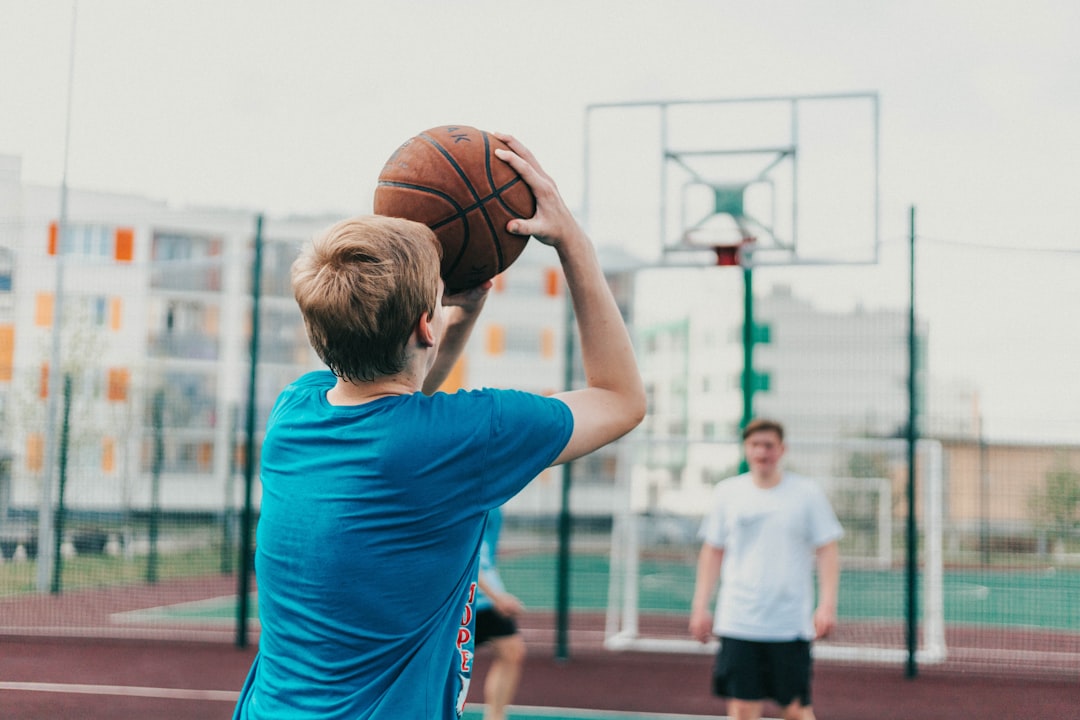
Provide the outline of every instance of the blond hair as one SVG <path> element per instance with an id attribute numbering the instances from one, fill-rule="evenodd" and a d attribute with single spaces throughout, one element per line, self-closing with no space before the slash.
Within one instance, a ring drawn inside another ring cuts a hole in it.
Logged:
<path id="1" fill-rule="evenodd" d="M 433 314 L 438 295 L 441 248 L 428 226 L 407 220 L 372 215 L 354 217 L 335 224 L 312 239 L 291 266 L 291 278 L 294 295 L 302 313 L 311 346 L 334 374 L 351 382 L 366 381 L 399 373 L 407 364 L 407 342 L 423 313 Z"/>

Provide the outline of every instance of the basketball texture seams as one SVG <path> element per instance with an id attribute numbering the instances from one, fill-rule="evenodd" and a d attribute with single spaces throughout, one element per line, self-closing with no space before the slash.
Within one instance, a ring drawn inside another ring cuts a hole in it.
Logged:
<path id="1" fill-rule="evenodd" d="M 508 268 L 523 251 L 527 238 L 509 233 L 504 229 L 511 219 L 529 217 L 535 212 L 535 200 L 528 186 L 513 169 L 494 155 L 494 148 L 506 146 L 488 133 L 461 125 L 433 128 L 417 135 L 398 148 L 384 166 L 376 188 L 374 211 L 379 214 L 403 217 L 427 224 L 435 233 L 443 247 L 442 275 L 450 292 L 474 287 Z"/>

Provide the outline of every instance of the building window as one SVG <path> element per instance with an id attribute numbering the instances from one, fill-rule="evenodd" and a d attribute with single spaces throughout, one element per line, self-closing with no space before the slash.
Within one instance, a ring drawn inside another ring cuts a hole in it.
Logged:
<path id="1" fill-rule="evenodd" d="M 150 309 L 151 325 L 149 341 L 149 350 L 152 356 L 212 360 L 218 357 L 218 345 L 219 311 L 217 305 L 209 302 L 156 299 L 151 301 Z"/>
<path id="2" fill-rule="evenodd" d="M 508 328 L 502 327 L 503 337 L 503 351 L 507 352 L 534 355 L 538 354 L 543 355 L 544 341 L 544 334 L 542 329 L 536 327 L 512 325 Z"/>
<path id="3" fill-rule="evenodd" d="M 89 306 L 89 313 L 94 327 L 103 327 L 107 324 L 108 312 L 107 298 L 102 296 L 88 298 Z"/>
<path id="4" fill-rule="evenodd" d="M 717 437 L 717 429 L 715 421 L 704 421 L 702 424 L 702 435 L 705 440 L 715 440 Z"/>
<path id="5" fill-rule="evenodd" d="M 66 225 L 58 246 L 63 255 L 87 258 L 113 259 L 114 255 L 114 228 L 102 225 Z M 56 254 L 59 225 L 55 222 L 50 225 L 48 250 L 50 255 Z"/>

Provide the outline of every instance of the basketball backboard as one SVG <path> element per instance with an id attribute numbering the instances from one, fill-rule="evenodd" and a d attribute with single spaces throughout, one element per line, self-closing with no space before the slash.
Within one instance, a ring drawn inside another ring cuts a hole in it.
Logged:
<path id="1" fill-rule="evenodd" d="M 584 217 L 596 241 L 631 245 L 634 252 L 657 257 L 665 264 L 680 264 L 686 257 L 742 245 L 741 261 L 751 265 L 876 263 L 879 238 L 879 110 L 877 93 L 593 104 L 586 111 Z M 715 252 L 718 263 L 729 255 Z"/>

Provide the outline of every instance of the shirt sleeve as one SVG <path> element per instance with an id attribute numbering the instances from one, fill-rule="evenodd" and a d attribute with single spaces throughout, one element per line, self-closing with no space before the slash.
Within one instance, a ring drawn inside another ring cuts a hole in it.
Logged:
<path id="1" fill-rule="evenodd" d="M 723 499 L 724 495 L 721 487 L 717 486 L 713 492 L 711 505 L 709 511 L 703 519 L 699 533 L 699 537 L 706 543 L 714 547 L 721 548 L 725 546 L 727 530 Z"/>
<path id="2" fill-rule="evenodd" d="M 566 446 L 573 431 L 573 416 L 568 406 L 560 400 L 515 390 L 491 391 L 494 401 L 489 440 L 485 453 L 484 486 L 490 506 L 501 506 L 554 461 Z"/>
<path id="3" fill-rule="evenodd" d="M 815 484 L 813 488 L 810 504 L 811 512 L 811 539 L 815 547 L 819 548 L 843 537 L 844 531 L 825 493 Z"/>

